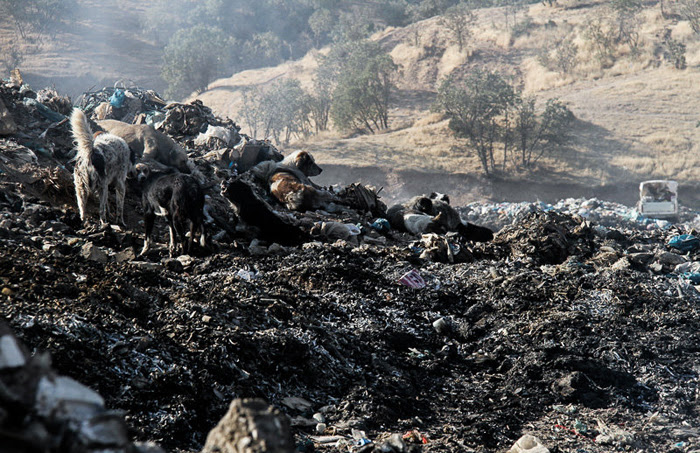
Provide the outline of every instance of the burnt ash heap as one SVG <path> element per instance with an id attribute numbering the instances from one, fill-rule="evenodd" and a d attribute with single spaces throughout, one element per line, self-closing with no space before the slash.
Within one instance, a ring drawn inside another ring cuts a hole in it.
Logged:
<path id="1" fill-rule="evenodd" d="M 138 262 L 133 256 L 143 243 L 141 230 L 81 228 L 72 200 L 56 203 L 67 182 L 56 182 L 56 193 L 38 176 L 54 165 L 40 155 L 37 162 L 3 161 L 0 183 L 0 237 L 1 313 L 19 339 L 33 351 L 49 351 L 56 372 L 75 379 L 102 394 L 109 409 L 125 410 L 132 437 L 156 442 L 170 451 L 198 451 L 234 397 L 260 397 L 287 413 L 300 450 L 349 451 L 359 430 L 376 443 L 352 447 L 352 451 L 494 452 L 507 450 L 524 432 L 536 435 L 552 451 L 681 451 L 697 443 L 699 351 L 698 291 L 680 275 L 684 269 L 697 272 L 700 250 L 680 251 L 666 245 L 673 236 L 692 232 L 686 224 L 665 229 L 599 228 L 578 216 L 552 211 L 536 212 L 501 230 L 491 244 L 451 243 L 459 258 L 452 264 L 422 258 L 416 238 L 394 232 L 355 242 L 318 239 L 291 246 L 262 243 L 230 233 L 220 236 L 218 250 L 201 256 L 167 260 L 163 249 Z M 402 275 L 415 268 L 427 283 L 419 290 L 398 283 Z M 394 434 L 405 435 L 406 445 L 391 450 L 374 447 Z M 314 413 L 323 415 L 332 443 L 316 435 Z M 303 398 L 308 404 L 289 404 L 289 397 Z"/>

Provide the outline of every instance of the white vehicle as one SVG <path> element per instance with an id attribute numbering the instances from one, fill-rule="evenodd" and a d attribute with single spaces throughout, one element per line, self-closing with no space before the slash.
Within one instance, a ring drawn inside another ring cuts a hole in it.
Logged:
<path id="1" fill-rule="evenodd" d="M 678 215 L 678 205 L 677 196 L 678 182 L 670 180 L 652 180 L 641 182 L 639 187 L 640 193 L 640 197 L 638 209 L 641 214 L 648 217 L 655 218 L 675 219 Z"/>

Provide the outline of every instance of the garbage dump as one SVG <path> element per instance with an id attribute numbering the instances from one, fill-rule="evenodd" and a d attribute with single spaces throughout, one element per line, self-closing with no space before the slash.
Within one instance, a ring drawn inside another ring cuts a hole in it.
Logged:
<path id="1" fill-rule="evenodd" d="M 419 235 L 396 231 L 384 217 L 380 190 L 362 185 L 324 188 L 338 197 L 337 210 L 288 211 L 273 199 L 253 173 L 233 171 L 225 161 L 204 159 L 209 144 L 187 145 L 197 134 L 181 136 L 209 197 L 205 211 L 214 247 L 173 258 L 168 257 L 165 225 L 157 227 L 158 246 L 139 258 L 144 236 L 138 195 L 127 186 L 126 227 L 80 224 L 72 185 L 70 131 L 46 116 L 36 104 L 23 102 L 33 92 L 15 81 L 0 84 L 0 97 L 17 129 L 0 138 L 0 314 L 9 327 L 0 333 L 0 445 L 19 445 L 15 451 L 91 451 L 140 451 L 133 448 L 160 448 L 169 452 L 224 451 L 291 451 L 356 452 L 653 451 L 688 452 L 700 449 L 697 409 L 699 363 L 700 244 L 696 212 L 680 211 L 680 223 L 661 223 L 637 216 L 632 208 L 600 200 L 564 200 L 558 203 L 473 203 L 460 209 L 462 220 L 489 227 L 496 232 L 492 242 L 471 242 L 451 233 Z M 91 411 L 58 402 L 55 389 L 65 385 L 85 396 Z M 276 443 L 258 442 L 277 428 Z M 37 409 L 37 391 L 46 396 L 42 410 Z M 237 426 L 254 427 L 234 435 Z"/>

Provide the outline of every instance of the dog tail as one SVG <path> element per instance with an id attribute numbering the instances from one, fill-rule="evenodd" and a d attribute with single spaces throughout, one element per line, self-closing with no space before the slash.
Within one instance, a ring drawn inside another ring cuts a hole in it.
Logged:
<path id="1" fill-rule="evenodd" d="M 89 123 L 85 114 L 82 110 L 75 108 L 71 115 L 70 121 L 73 137 L 77 145 L 77 157 L 80 159 L 84 159 L 89 163 L 92 159 L 94 138 Z"/>

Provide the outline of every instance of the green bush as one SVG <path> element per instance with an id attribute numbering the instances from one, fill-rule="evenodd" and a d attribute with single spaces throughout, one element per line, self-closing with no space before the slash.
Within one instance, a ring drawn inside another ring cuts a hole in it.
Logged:
<path id="1" fill-rule="evenodd" d="M 168 88 L 165 93 L 168 97 L 177 98 L 185 96 L 195 91 L 200 92 L 206 89 L 211 81 L 231 70 L 232 50 L 236 48 L 235 43 L 218 28 L 199 25 L 187 29 L 181 30 L 174 34 L 164 51 L 162 74 L 163 78 L 168 84 Z"/>
<path id="2" fill-rule="evenodd" d="M 496 170 L 495 150 L 499 148 L 503 150 L 503 167 L 505 171 L 509 154 L 512 163 L 521 168 L 531 168 L 542 156 L 551 154 L 558 149 L 563 149 L 570 139 L 569 130 L 574 117 L 570 110 L 558 100 L 551 100 L 547 102 L 543 111 L 539 115 L 535 109 L 536 101 L 534 97 L 523 97 L 503 76 L 495 72 L 475 70 L 461 82 L 449 77 L 441 82 L 434 109 L 445 114 L 449 119 L 449 126 L 456 136 L 467 139 L 470 148 L 477 156 L 486 175 L 492 175 Z"/>
<path id="3" fill-rule="evenodd" d="M 511 107 L 514 101 L 515 95 L 514 89 L 503 76 L 496 72 L 485 71 L 478 69 L 468 75 L 463 82 L 450 77 L 440 83 L 434 109 L 448 115 L 450 128 L 458 137 L 466 138 L 479 159 L 483 170 L 486 175 L 491 175 L 496 169 L 494 153 L 494 147 L 497 141 L 504 134 L 503 116 Z"/>
<path id="4" fill-rule="evenodd" d="M 388 109 L 391 92 L 394 86 L 394 77 L 398 68 L 391 57 L 382 50 L 376 42 L 360 41 L 337 47 L 323 62 L 319 72 L 333 87 L 330 115 L 335 125 L 341 130 L 373 133 L 389 127 Z"/>

